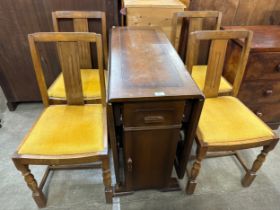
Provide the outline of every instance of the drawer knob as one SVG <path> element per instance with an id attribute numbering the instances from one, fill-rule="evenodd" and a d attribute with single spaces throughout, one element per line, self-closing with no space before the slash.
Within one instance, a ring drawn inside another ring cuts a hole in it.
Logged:
<path id="1" fill-rule="evenodd" d="M 275 68 L 276 71 L 279 72 L 280 72 L 280 64 L 278 64 Z"/>
<path id="2" fill-rule="evenodd" d="M 262 117 L 263 115 L 263 113 L 258 111 L 257 110 L 256 114 L 258 117 Z"/>
<path id="3" fill-rule="evenodd" d="M 127 163 L 127 170 L 130 172 L 132 172 L 132 159 L 130 158 L 128 158 Z"/>
<path id="4" fill-rule="evenodd" d="M 144 123 L 159 123 L 164 122 L 164 117 L 162 116 L 145 116 L 144 119 Z"/>
<path id="5" fill-rule="evenodd" d="M 272 95 L 273 91 L 274 90 L 269 89 L 271 90 L 267 90 L 263 93 L 267 96 Z"/>

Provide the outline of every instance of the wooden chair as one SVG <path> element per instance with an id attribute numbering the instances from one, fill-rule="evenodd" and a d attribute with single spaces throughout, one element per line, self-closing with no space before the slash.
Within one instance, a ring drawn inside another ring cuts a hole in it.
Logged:
<path id="1" fill-rule="evenodd" d="M 217 11 L 186 11 L 182 12 L 178 12 L 173 14 L 172 23 L 171 38 L 171 42 L 175 48 L 179 21 L 183 21 L 182 22 L 180 37 L 180 45 L 177 50 L 182 53 L 186 53 L 188 37 L 191 32 L 203 30 L 203 23 L 207 20 L 212 20 L 213 22 L 214 28 L 215 30 L 219 30 L 221 26 L 222 17 L 222 13 Z M 184 52 L 181 51 L 183 50 Z"/>
<path id="2" fill-rule="evenodd" d="M 103 49 L 102 48 L 103 53 L 104 63 L 107 69 L 108 51 L 107 46 L 106 17 L 105 13 L 100 11 L 55 11 L 57 12 L 52 12 L 52 16 L 54 31 L 57 32 L 61 31 L 60 26 L 60 20 L 70 19 L 73 20 L 73 30 L 76 32 L 89 32 L 89 21 L 93 19 L 101 20 L 101 26 Z M 90 43 L 84 42 L 80 42 L 78 45 L 78 49 L 80 60 L 80 64 L 82 84 L 84 96 L 86 103 L 94 103 L 100 99 L 100 88 L 98 80 L 98 72 L 93 67 L 93 63 Z M 48 93 L 51 99 L 51 103 L 58 104 L 66 102 L 66 94 L 62 75 L 61 73 L 48 89 Z M 107 77 L 107 74 L 105 74 L 105 81 Z"/>
<path id="3" fill-rule="evenodd" d="M 256 172 L 258 171 L 265 159 L 267 153 L 273 149 L 277 143 L 279 139 L 275 133 L 239 100 L 235 97 L 238 93 L 240 80 L 242 80 L 243 72 L 239 72 L 238 81 L 233 87 L 232 96 L 218 96 L 218 91 L 223 67 L 223 63 L 226 51 L 227 44 L 230 39 L 245 39 L 245 46 L 242 50 L 242 56 L 238 63 L 239 68 L 243 69 L 245 68 L 250 48 L 250 44 L 252 37 L 252 32 L 248 31 L 199 31 L 191 33 L 190 38 L 189 47 L 193 49 L 197 42 L 201 40 L 212 40 L 208 64 L 208 70 L 205 85 L 203 91 L 206 97 L 196 133 L 197 151 L 196 157 L 192 168 L 188 178 L 188 183 L 186 189 L 187 194 L 193 194 L 197 183 L 196 180 L 201 166 L 201 162 L 206 156 L 208 152 L 220 152 L 224 151 L 228 154 L 235 155 L 247 172 L 242 181 L 242 185 L 246 187 L 250 186 L 256 176 Z M 239 150 L 252 148 L 255 147 L 264 147 L 253 164 L 252 169 L 247 168 L 236 151 Z M 192 67 L 192 61 L 195 60 L 195 52 L 190 52 L 188 63 Z"/>
<path id="4" fill-rule="evenodd" d="M 111 173 L 110 175 L 107 135 L 107 124 L 105 94 L 102 48 L 102 40 L 100 34 L 90 33 L 62 33 L 42 32 L 40 33 L 29 34 L 28 38 L 35 71 L 45 109 L 32 128 L 25 137 L 12 158 L 16 167 L 22 174 L 28 186 L 32 190 L 32 195 L 38 207 L 44 207 L 47 203 L 42 191 L 50 170 L 70 167 L 71 168 L 82 168 L 91 167 L 88 165 L 80 165 L 101 161 L 103 173 L 103 182 L 105 186 L 106 203 L 112 203 L 112 198 Z M 42 67 L 40 60 L 40 55 L 37 42 L 56 42 L 59 53 L 60 62 L 65 85 L 67 104 L 63 105 L 50 105 L 50 100 L 48 94 Z M 82 89 L 80 66 L 80 62 L 78 54 L 79 42 L 96 43 L 97 47 L 98 65 L 98 72 L 101 90 L 101 104 L 84 104 Z M 39 186 L 33 176 L 28 165 L 48 165 L 47 170 Z M 95 167 L 96 165 L 90 166 Z"/>
<path id="5" fill-rule="evenodd" d="M 175 46 L 176 35 L 177 31 L 177 26 L 180 19 L 182 19 L 182 27 L 180 37 L 180 44 L 178 47 L 178 51 L 181 56 L 186 59 L 183 61 L 188 65 L 188 52 L 194 50 L 190 48 L 188 43 L 189 39 L 189 35 L 191 32 L 203 30 L 203 23 L 208 20 L 208 21 L 212 21 L 213 25 L 214 25 L 214 29 L 219 30 L 221 26 L 222 13 L 217 11 L 186 11 L 184 12 L 174 13 L 172 24 L 172 29 L 171 40 L 174 46 Z M 199 55 L 199 51 L 201 44 L 197 43 L 195 47 L 195 52 L 197 53 L 195 56 L 195 66 L 186 66 L 187 70 L 191 73 L 193 78 L 200 88 L 203 89 L 204 83 L 206 76 L 207 69 L 207 65 L 198 65 Z M 223 76 L 222 78 L 219 90 L 219 95 L 228 95 L 232 90 L 232 86 Z"/>

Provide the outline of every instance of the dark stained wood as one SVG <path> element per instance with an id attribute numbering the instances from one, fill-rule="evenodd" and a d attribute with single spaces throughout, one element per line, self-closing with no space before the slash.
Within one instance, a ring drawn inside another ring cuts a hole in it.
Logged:
<path id="1" fill-rule="evenodd" d="M 152 189 L 154 188 L 157 189 L 165 188 L 169 183 L 176 151 L 177 141 L 179 138 L 180 131 L 180 127 L 174 129 L 169 128 L 163 129 L 159 129 L 149 130 L 145 129 L 137 131 L 137 130 L 126 131 L 124 134 L 124 150 L 125 156 L 126 166 L 125 170 L 127 190 Z"/>
<path id="2" fill-rule="evenodd" d="M 253 36 L 252 45 L 243 81 L 241 85 L 238 97 L 260 117 L 269 125 L 273 125 L 273 128 L 280 124 L 280 119 L 277 108 L 279 107 L 280 101 L 280 85 L 279 87 L 280 73 L 280 26 L 231 26 L 222 28 L 227 29 L 248 29 L 252 30 L 254 34 Z M 236 56 L 240 50 L 240 48 L 243 44 L 243 40 L 235 40 L 231 45 L 228 51 L 227 59 L 225 64 L 224 75 L 228 81 L 232 82 L 232 78 L 236 75 L 236 70 L 235 61 L 238 57 Z"/>
<path id="3" fill-rule="evenodd" d="M 107 31 L 117 22 L 116 9 L 116 0 L 59 0 L 38 0 L 40 1 L 28 0 L 21 1 L 13 0 L 4 0 L 0 2 L 0 37 L 1 41 L 0 60 L 0 85 L 2 88 L 9 104 L 28 101 L 39 101 L 41 99 L 32 64 L 28 46 L 27 34 L 43 31 L 46 32 L 53 31 L 51 16 L 51 12 L 60 10 L 106 11 L 107 27 Z M 45 73 L 47 85 L 50 85 L 60 72 L 58 63 L 58 59 L 54 53 L 55 49 L 55 46 L 45 46 L 43 55 L 42 56 L 46 69 Z"/>
<path id="4" fill-rule="evenodd" d="M 184 176 L 186 171 L 186 167 L 189 160 L 192 148 L 193 142 L 193 140 L 195 137 L 196 130 L 197 126 L 203 106 L 204 100 L 202 99 L 197 99 L 186 103 L 184 114 L 182 130 L 184 134 L 184 138 L 180 139 L 180 140 L 177 146 L 175 165 L 176 172 L 179 179 L 182 179 Z"/>
<path id="5" fill-rule="evenodd" d="M 183 111 L 184 105 L 181 101 L 172 101 L 164 104 L 162 101 L 160 105 L 158 102 L 142 103 L 136 103 L 126 104 L 124 107 L 124 117 L 123 122 L 125 127 L 137 127 L 144 126 L 142 127 L 151 126 L 170 125 L 177 124 L 181 124 L 181 117 L 183 117 L 179 114 Z"/>
<path id="6" fill-rule="evenodd" d="M 280 104 L 280 94 L 279 96 L 280 90 L 280 82 L 278 81 L 263 81 L 265 80 L 260 81 L 256 80 L 257 81 L 244 82 L 242 86 L 242 89 L 238 96 L 241 100 L 247 104 L 255 104 L 272 103 L 276 103 Z"/>
<path id="7" fill-rule="evenodd" d="M 108 95 L 110 102 L 127 101 L 137 101 L 150 99 L 157 100 L 167 100 L 172 97 L 176 97 L 176 99 L 185 99 L 200 95 L 200 91 L 197 87 L 188 73 L 186 74 L 184 65 L 165 35 L 161 32 L 159 28 L 151 27 L 120 27 L 112 29 L 111 52 L 111 59 L 110 64 L 111 68 Z"/>
<path id="8" fill-rule="evenodd" d="M 200 99 L 203 104 L 204 97 L 186 70 L 183 63 L 163 32 L 154 27 L 120 27 L 112 29 L 110 52 L 109 89 L 108 99 L 110 106 L 110 122 L 115 124 L 110 126 L 110 135 L 113 141 L 112 148 L 115 163 L 117 162 L 115 170 L 119 177 L 117 181 L 117 189 L 118 193 L 142 189 L 174 190 L 174 181 L 171 177 L 172 168 L 175 160 L 177 144 L 180 138 L 180 131 L 185 112 L 197 121 L 187 120 L 189 127 L 185 129 L 186 136 L 184 144 L 180 144 L 179 151 L 189 151 L 192 144 L 195 130 L 201 109 L 193 110 L 191 104 Z M 187 152 L 184 156 L 180 156 L 184 161 L 178 159 L 179 169 L 185 168 L 189 155 Z"/>
<path id="9" fill-rule="evenodd" d="M 224 26 L 223 29 L 232 30 L 239 30 L 241 29 L 250 30 L 254 32 L 251 48 L 251 52 L 279 52 L 280 50 L 280 38 L 279 40 L 280 34 L 280 26 Z M 237 40 L 237 44 L 238 43 L 243 46 L 243 41 L 241 40 Z"/>
<path id="10" fill-rule="evenodd" d="M 267 122 L 269 122 L 269 125 L 274 125 L 274 129 L 277 129 L 279 125 L 280 113 L 280 103 L 269 103 L 251 104 L 251 103 L 247 105 L 254 113 L 264 121 Z"/>

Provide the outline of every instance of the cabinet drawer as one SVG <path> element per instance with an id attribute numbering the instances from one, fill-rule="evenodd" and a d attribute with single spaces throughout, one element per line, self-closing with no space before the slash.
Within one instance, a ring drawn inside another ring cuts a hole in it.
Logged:
<path id="1" fill-rule="evenodd" d="M 130 103 L 124 104 L 123 111 L 123 121 L 125 127 L 154 126 L 163 125 L 168 125 L 181 124 L 184 110 L 184 105 L 185 105 L 184 101 L 178 101 L 174 102 L 159 102 L 137 103 Z"/>
<path id="2" fill-rule="evenodd" d="M 269 80 L 280 80 L 280 52 L 266 52 L 264 53 L 251 53 L 248 61 L 246 73 L 245 80 L 266 79 Z"/>
<path id="3" fill-rule="evenodd" d="M 251 105 L 247 105 L 251 110 L 265 122 L 268 123 L 276 123 L 280 122 L 280 103 L 277 103 L 273 104 L 267 104 Z"/>
<path id="4" fill-rule="evenodd" d="M 280 82 L 278 81 L 273 81 L 275 82 L 269 81 L 261 81 L 251 82 L 245 81 L 242 85 L 240 90 L 239 93 L 238 97 L 247 104 L 266 103 L 280 103 Z"/>

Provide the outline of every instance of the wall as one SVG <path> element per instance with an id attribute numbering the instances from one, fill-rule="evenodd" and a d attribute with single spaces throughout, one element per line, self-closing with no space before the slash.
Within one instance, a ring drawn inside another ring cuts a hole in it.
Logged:
<path id="1" fill-rule="evenodd" d="M 222 25 L 261 25 L 280 24 L 280 0 L 184 0 L 189 7 L 189 10 L 218 10 L 223 12 L 223 18 Z"/>

